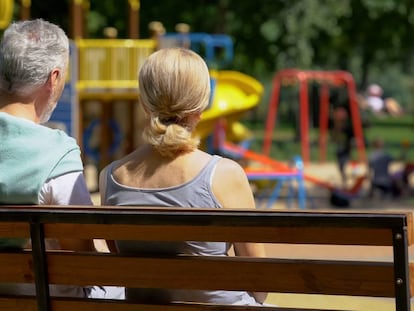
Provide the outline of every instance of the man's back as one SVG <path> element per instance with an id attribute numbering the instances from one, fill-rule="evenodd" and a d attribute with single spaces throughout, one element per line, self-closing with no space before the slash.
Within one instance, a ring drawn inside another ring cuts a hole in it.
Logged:
<path id="1" fill-rule="evenodd" d="M 389 185 L 391 182 L 391 178 L 389 170 L 389 167 L 393 159 L 388 153 L 382 150 L 379 150 L 372 153 L 369 157 L 369 164 L 373 174 L 373 178 L 372 179 L 374 183 L 379 184 Z"/>
<path id="2" fill-rule="evenodd" d="M 15 117 L 6 113 L 0 112 L 0 158 L 0 204 L 38 204 L 47 202 L 39 202 L 39 194 L 42 187 L 48 180 L 70 172 L 81 172 L 83 169 L 80 159 L 80 150 L 74 139 L 67 136 L 64 132 L 47 128 L 24 119 Z"/>
<path id="3" fill-rule="evenodd" d="M 49 204 L 66 205 L 70 204 L 87 205 L 92 204 L 83 174 L 83 167 L 80 155 L 80 149 L 73 138 L 68 137 L 64 132 L 47 128 L 41 124 L 47 121 L 54 110 L 64 87 L 69 58 L 69 40 L 65 33 L 59 26 L 40 19 L 26 21 L 14 22 L 4 31 L 0 44 L 0 204 Z M 63 249 L 86 248 L 90 249 L 91 241 L 67 241 L 60 243 Z M 22 247 L 16 243 L 12 246 Z"/>

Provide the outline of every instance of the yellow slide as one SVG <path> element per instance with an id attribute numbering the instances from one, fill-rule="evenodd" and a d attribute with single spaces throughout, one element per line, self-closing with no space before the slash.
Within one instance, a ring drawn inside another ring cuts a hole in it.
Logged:
<path id="1" fill-rule="evenodd" d="M 10 23 L 12 19 L 13 15 L 14 0 L 0 0 L 0 29 L 5 29 Z"/>
<path id="2" fill-rule="evenodd" d="M 203 139 L 213 133 L 214 127 L 217 121 L 222 118 L 226 119 L 228 124 L 233 123 L 240 119 L 245 112 L 257 106 L 261 98 L 264 89 L 261 83 L 252 77 L 236 71 L 212 71 L 211 74 L 212 79 L 215 79 L 215 86 L 213 91 L 213 99 L 210 107 L 203 112 L 199 123 L 194 134 Z M 230 128 L 237 128 L 240 133 L 226 133 L 229 137 L 240 134 L 244 131 L 239 126 L 233 126 Z"/>

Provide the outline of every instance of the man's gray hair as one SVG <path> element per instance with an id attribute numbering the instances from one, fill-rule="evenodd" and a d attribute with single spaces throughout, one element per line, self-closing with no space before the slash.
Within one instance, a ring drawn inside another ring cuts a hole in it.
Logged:
<path id="1" fill-rule="evenodd" d="M 52 70 L 56 68 L 60 68 L 63 75 L 68 61 L 69 47 L 69 41 L 64 31 L 58 26 L 49 22 L 39 19 L 35 20 L 23 21 L 13 23 L 5 30 L 0 45 L 0 92 L 4 92 L 23 96 L 28 95 L 47 81 Z"/>

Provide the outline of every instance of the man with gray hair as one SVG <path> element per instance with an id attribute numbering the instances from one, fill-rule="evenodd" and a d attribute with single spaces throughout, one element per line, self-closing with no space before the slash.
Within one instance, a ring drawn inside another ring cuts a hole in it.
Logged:
<path id="1" fill-rule="evenodd" d="M 48 120 L 56 106 L 64 87 L 69 58 L 69 39 L 59 26 L 40 19 L 12 23 L 4 32 L 0 45 L 0 204 L 88 205 L 92 204 L 83 173 L 83 166 L 80 155 L 80 149 L 75 140 L 62 131 L 42 126 Z M 49 247 L 66 249 L 93 250 L 93 241 L 69 240 L 49 243 Z M 0 248 L 23 248 L 28 241 L 20 239 L 11 239 L 1 238 Z M 65 289 L 68 295 L 84 296 L 86 294 L 82 288 L 73 289 Z M 13 289 L 5 286 L 0 286 L 1 292 L 5 288 L 14 292 L 22 291 L 23 287 Z"/>

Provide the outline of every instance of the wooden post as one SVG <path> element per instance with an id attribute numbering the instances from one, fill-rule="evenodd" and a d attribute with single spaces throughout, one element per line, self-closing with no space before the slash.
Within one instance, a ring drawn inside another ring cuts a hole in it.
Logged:
<path id="1" fill-rule="evenodd" d="M 87 38 L 89 37 L 87 32 L 88 26 L 88 13 L 90 9 L 90 0 L 82 0 L 82 12 L 81 10 L 82 16 L 82 38 Z"/>
<path id="2" fill-rule="evenodd" d="M 21 0 L 20 2 L 21 6 L 20 13 L 20 20 L 29 20 L 31 16 L 31 0 Z"/>
<path id="3" fill-rule="evenodd" d="M 114 112 L 113 109 L 114 105 L 114 101 L 110 99 L 106 99 L 101 102 L 101 106 L 100 129 L 100 147 L 99 149 L 100 153 L 99 166 L 99 170 L 101 170 L 113 160 L 110 153 L 111 143 L 113 139 L 113 134 L 110 127 L 110 123 Z"/>
<path id="4" fill-rule="evenodd" d="M 129 24 L 128 31 L 128 35 L 130 39 L 137 39 L 140 37 L 139 34 L 139 17 L 140 1 L 138 0 L 128 0 L 128 18 Z"/>
<path id="5" fill-rule="evenodd" d="M 72 16 L 71 31 L 71 35 L 72 39 L 79 39 L 83 37 L 83 8 L 82 3 L 83 5 L 83 0 L 72 0 L 71 10 Z"/>

